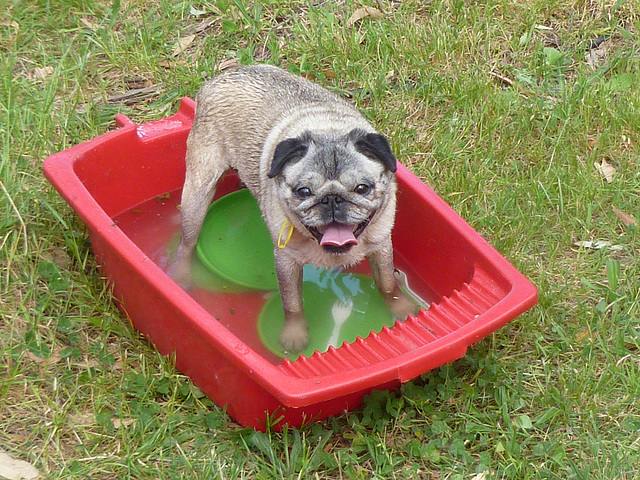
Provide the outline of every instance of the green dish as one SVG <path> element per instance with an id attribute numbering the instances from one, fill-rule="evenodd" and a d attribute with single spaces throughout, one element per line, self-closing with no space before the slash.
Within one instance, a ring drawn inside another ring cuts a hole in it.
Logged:
<path id="1" fill-rule="evenodd" d="M 274 246 L 268 230 L 262 218 L 258 203 L 248 189 L 243 189 L 223 196 L 212 204 L 205 219 L 196 248 L 198 257 L 211 271 L 229 281 L 244 287 L 261 290 L 278 290 L 273 251 Z"/>
<path id="2" fill-rule="evenodd" d="M 325 270 L 307 264 L 304 268 L 303 297 L 305 315 L 309 326 L 310 343 L 304 351 L 297 353 L 285 352 L 279 344 L 279 335 L 284 324 L 284 314 L 280 295 L 274 295 L 264 306 L 259 316 L 257 327 L 261 341 L 268 349 L 280 357 L 295 360 L 301 354 L 309 358 L 317 349 L 321 353 L 328 350 L 330 346 L 339 347 L 345 342 L 353 343 L 359 336 L 365 338 L 372 332 L 379 333 L 385 325 L 391 326 L 396 322 L 389 311 L 372 278 L 364 275 L 343 273 L 333 270 Z M 337 325 L 334 319 L 342 315 L 347 317 L 343 324 Z"/>

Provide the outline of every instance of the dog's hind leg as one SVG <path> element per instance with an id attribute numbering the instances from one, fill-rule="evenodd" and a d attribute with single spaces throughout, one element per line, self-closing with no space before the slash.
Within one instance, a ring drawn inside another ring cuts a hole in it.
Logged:
<path id="1" fill-rule="evenodd" d="M 227 169 L 222 161 L 217 148 L 209 146 L 205 147 L 196 144 L 188 149 L 186 161 L 187 169 L 181 201 L 181 214 L 182 236 L 174 261 L 168 272 L 179 284 L 186 285 L 190 283 L 191 257 L 198 240 L 201 229 L 209 207 L 215 194 L 218 181 Z"/>

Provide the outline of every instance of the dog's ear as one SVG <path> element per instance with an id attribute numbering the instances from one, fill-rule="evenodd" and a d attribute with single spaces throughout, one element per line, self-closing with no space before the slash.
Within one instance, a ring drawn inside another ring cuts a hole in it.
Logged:
<path id="1" fill-rule="evenodd" d="M 367 133 L 362 130 L 356 129 L 350 133 L 350 137 L 354 140 L 354 144 L 357 150 L 364 155 L 374 160 L 380 161 L 386 168 L 392 172 L 396 172 L 397 168 L 396 159 L 392 151 L 389 143 L 386 137 L 378 133 Z"/>
<path id="2" fill-rule="evenodd" d="M 271 168 L 268 174 L 268 178 L 273 178 L 279 174 L 288 163 L 298 160 L 306 155 L 309 148 L 309 140 L 308 136 L 303 134 L 301 136 L 284 140 L 278 143 L 274 151 Z"/>

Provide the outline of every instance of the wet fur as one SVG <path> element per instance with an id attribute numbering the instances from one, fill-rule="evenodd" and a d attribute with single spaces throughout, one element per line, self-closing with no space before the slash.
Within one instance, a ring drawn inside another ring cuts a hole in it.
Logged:
<path id="1" fill-rule="evenodd" d="M 225 171 L 234 168 L 257 200 L 275 245 L 286 218 L 293 223 L 294 232 L 286 248 L 274 248 L 276 268 L 286 319 L 280 338 L 284 348 L 291 351 L 301 350 L 308 342 L 307 326 L 302 307 L 302 266 L 308 263 L 326 267 L 349 266 L 368 258 L 378 287 L 394 312 L 403 318 L 415 309 L 398 290 L 393 274 L 393 253 L 391 238 L 396 200 L 395 159 L 386 141 L 355 108 L 332 93 L 306 80 L 271 66 L 261 65 L 242 68 L 219 76 L 202 86 L 196 100 L 196 113 L 187 144 L 186 176 L 182 199 L 182 239 L 172 273 L 177 280 L 186 275 L 190 259 L 218 181 Z M 337 253 L 321 247 L 308 228 L 326 224 L 332 217 L 341 223 L 358 224 L 370 220 L 358 238 L 358 244 Z M 353 188 L 364 181 L 373 182 L 376 188 L 367 196 L 355 193 Z M 314 195 L 313 199 L 296 197 L 296 187 L 308 184 Z M 329 213 L 327 209 L 327 195 L 344 200 Z"/>

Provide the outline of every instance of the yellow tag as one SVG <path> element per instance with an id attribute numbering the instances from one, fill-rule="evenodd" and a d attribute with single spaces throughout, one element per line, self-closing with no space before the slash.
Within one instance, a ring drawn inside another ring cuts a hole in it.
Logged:
<path id="1" fill-rule="evenodd" d="M 278 239 L 278 247 L 282 249 L 286 247 L 290 240 L 293 233 L 294 228 L 288 218 L 286 218 L 281 228 Z M 288 232 L 286 233 L 286 237 L 283 242 L 283 234 L 288 224 L 289 226 Z"/>

